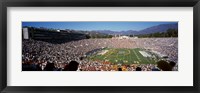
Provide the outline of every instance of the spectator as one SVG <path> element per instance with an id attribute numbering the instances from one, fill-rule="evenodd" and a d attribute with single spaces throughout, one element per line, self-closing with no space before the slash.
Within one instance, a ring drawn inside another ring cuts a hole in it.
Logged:
<path id="1" fill-rule="evenodd" d="M 142 70 L 139 66 L 138 68 L 137 66 L 136 71 L 142 71 Z"/>
<path id="2" fill-rule="evenodd" d="M 46 71 L 55 71 L 56 69 L 54 65 L 54 63 L 47 63 L 46 67 L 43 69 Z"/>
<path id="3" fill-rule="evenodd" d="M 159 68 L 164 71 L 172 71 L 172 68 L 169 63 L 163 60 L 159 60 L 161 61 L 157 62 L 158 68 Z"/>

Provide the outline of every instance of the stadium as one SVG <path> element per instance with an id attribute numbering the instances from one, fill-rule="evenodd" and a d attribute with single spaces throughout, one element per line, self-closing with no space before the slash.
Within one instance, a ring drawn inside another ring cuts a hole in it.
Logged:
<path id="1" fill-rule="evenodd" d="M 135 36 L 131 37 L 126 35 L 112 35 L 112 37 L 108 36 L 102 35 L 104 37 L 99 37 L 100 35 L 98 33 L 92 34 L 94 33 L 89 33 L 90 37 L 88 39 L 88 32 L 84 32 L 68 30 L 51 30 L 39 28 L 34 28 L 26 27 L 22 29 L 23 33 L 22 46 L 22 71 L 178 71 L 178 37 L 145 37 L 139 38 Z M 90 38 L 97 34 L 99 38 Z"/>

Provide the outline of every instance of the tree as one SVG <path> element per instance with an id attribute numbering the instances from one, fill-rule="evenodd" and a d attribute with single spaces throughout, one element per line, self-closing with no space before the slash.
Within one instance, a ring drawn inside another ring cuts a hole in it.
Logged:
<path id="1" fill-rule="evenodd" d="M 86 39 L 90 39 L 92 37 L 90 35 L 86 35 Z"/>
<path id="2" fill-rule="evenodd" d="M 144 34 L 138 35 L 139 38 L 144 37 L 178 37 L 178 29 L 169 29 L 165 32 L 157 32 L 148 34 Z"/>

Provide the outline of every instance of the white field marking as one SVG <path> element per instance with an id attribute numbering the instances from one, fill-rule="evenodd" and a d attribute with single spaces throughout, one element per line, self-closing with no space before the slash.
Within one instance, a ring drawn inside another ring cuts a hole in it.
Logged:
<path id="1" fill-rule="evenodd" d="M 104 50 L 99 53 L 98 54 L 98 55 L 102 55 L 106 54 L 109 50 Z"/>
<path id="2" fill-rule="evenodd" d="M 141 53 L 143 57 L 153 57 L 151 55 L 144 51 L 139 51 L 140 53 L 140 55 Z"/>
<path id="3" fill-rule="evenodd" d="M 141 62 L 141 60 L 136 53 L 134 49 L 133 51 L 139 61 Z"/>
<path id="4" fill-rule="evenodd" d="M 139 51 L 140 54 L 144 57 L 145 57 L 145 60 L 150 64 L 151 63 L 147 58 L 147 57 L 151 57 L 151 55 L 150 55 L 144 51 Z"/>

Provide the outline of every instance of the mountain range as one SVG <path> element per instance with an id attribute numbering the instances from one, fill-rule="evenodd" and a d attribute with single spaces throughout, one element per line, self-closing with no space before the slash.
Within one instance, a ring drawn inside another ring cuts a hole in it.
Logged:
<path id="1" fill-rule="evenodd" d="M 145 34 L 149 34 L 159 32 L 165 32 L 169 29 L 178 29 L 178 23 L 174 24 L 162 24 L 155 26 L 149 27 L 142 30 L 137 31 L 135 30 L 120 31 L 116 31 L 106 30 L 95 30 L 92 32 L 98 32 L 99 33 L 113 35 L 117 34 L 124 35 L 134 35 Z"/>

